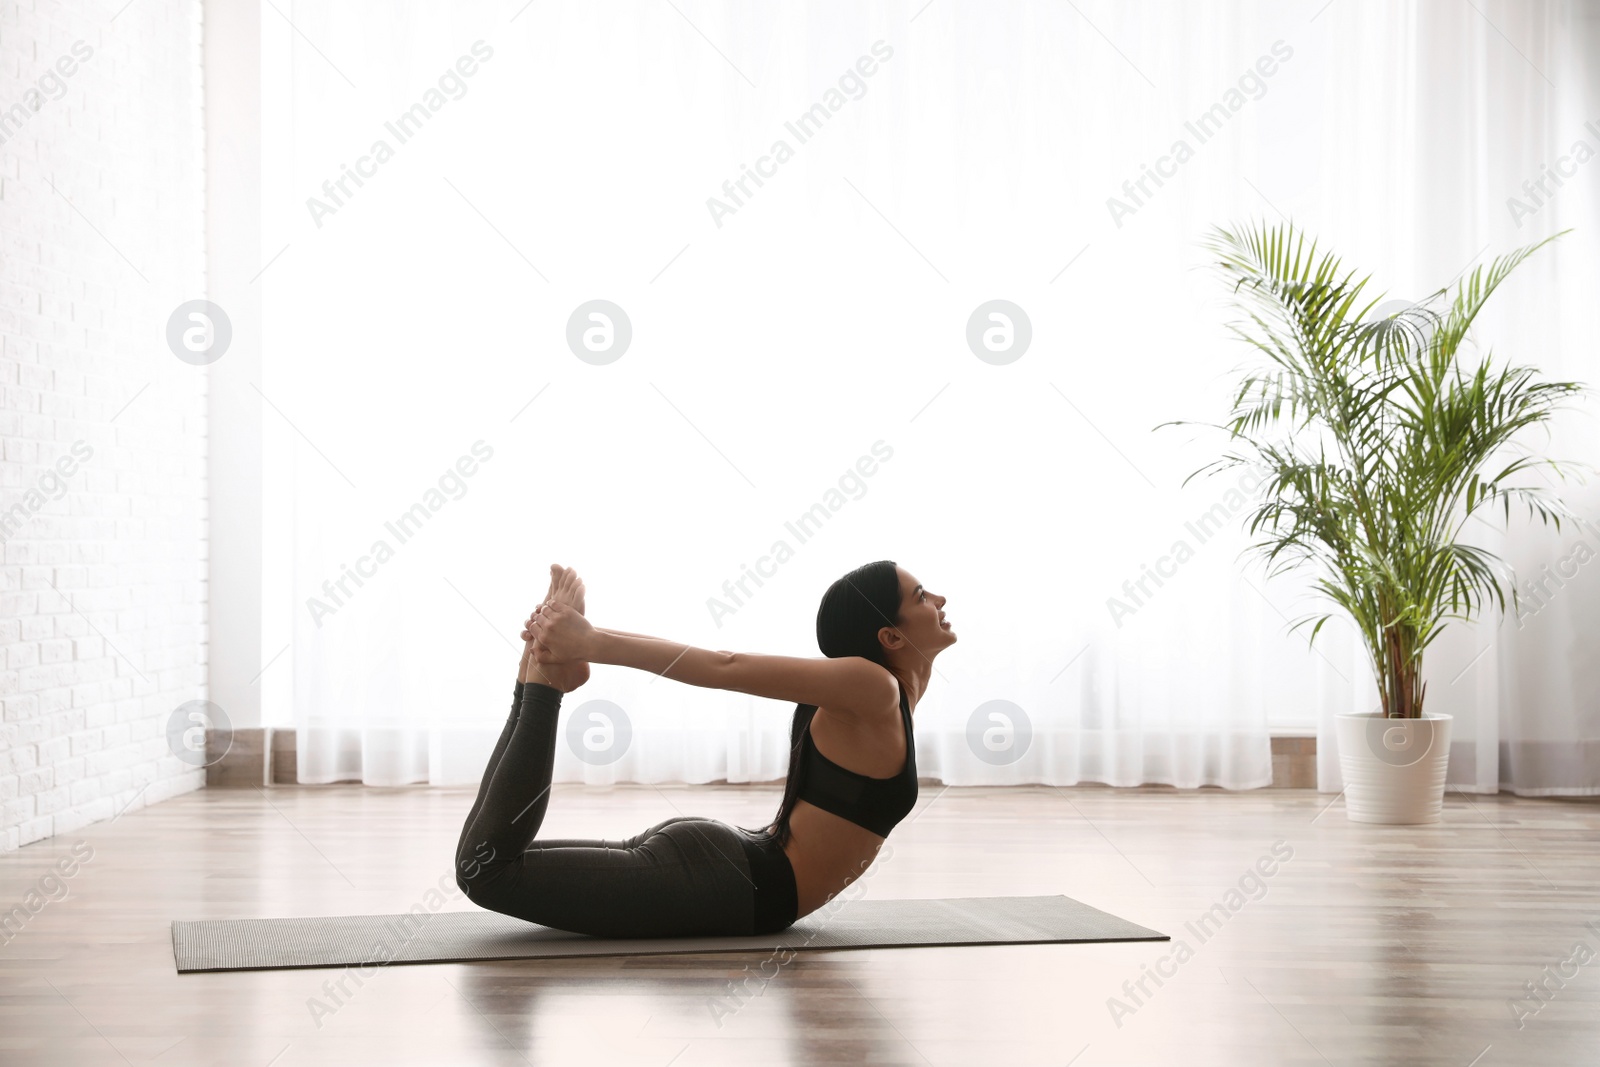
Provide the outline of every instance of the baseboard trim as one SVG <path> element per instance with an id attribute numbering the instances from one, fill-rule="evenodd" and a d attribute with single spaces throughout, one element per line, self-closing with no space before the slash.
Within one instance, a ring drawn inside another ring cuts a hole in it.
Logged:
<path id="1" fill-rule="evenodd" d="M 1317 740 L 1315 736 L 1273 736 L 1271 740 L 1273 788 L 1296 788 L 1315 789 L 1317 777 Z"/>
<path id="2" fill-rule="evenodd" d="M 295 734 L 293 729 L 248 728 L 235 730 L 225 739 L 212 730 L 207 733 L 207 788 L 259 788 L 269 782 L 273 785 L 298 785 Z"/>

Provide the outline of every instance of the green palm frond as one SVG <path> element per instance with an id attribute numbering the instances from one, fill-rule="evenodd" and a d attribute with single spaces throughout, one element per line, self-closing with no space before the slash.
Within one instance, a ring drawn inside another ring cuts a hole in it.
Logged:
<path id="1" fill-rule="evenodd" d="M 1423 653 L 1451 619 L 1468 619 L 1518 600 L 1514 579 L 1503 560 L 1462 540 L 1463 527 L 1473 517 L 1499 509 L 1508 523 L 1513 503 L 1526 507 L 1530 517 L 1555 526 L 1574 518 L 1559 498 L 1526 477 L 1544 469 L 1563 479 L 1581 466 L 1537 458 L 1522 447 L 1525 430 L 1546 424 L 1557 410 L 1588 390 L 1578 383 L 1541 381 L 1532 367 L 1503 364 L 1487 353 L 1467 366 L 1460 350 L 1485 303 L 1517 266 L 1560 234 L 1478 266 L 1459 281 L 1389 315 L 1373 314 L 1383 297 L 1370 295 L 1370 276 L 1360 276 L 1290 223 L 1215 229 L 1205 241 L 1239 318 L 1228 326 L 1258 357 L 1241 375 L 1226 422 L 1206 424 L 1226 432 L 1233 448 L 1189 478 L 1249 464 L 1265 472 L 1258 502 L 1244 524 L 1270 575 L 1310 566 L 1317 592 L 1336 609 L 1302 617 L 1290 629 L 1310 625 L 1310 641 L 1338 611 L 1353 620 L 1372 660 L 1385 716 L 1419 717 L 1425 692 L 1420 676 Z"/>

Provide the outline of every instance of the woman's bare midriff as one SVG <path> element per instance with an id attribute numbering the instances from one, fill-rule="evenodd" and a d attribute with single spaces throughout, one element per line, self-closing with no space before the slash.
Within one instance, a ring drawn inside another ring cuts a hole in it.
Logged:
<path id="1" fill-rule="evenodd" d="M 870 868 L 886 838 L 800 799 L 789 817 L 790 835 L 784 849 L 795 875 L 800 917 L 815 911 Z M 874 778 L 891 778 L 904 768 L 906 735 L 897 704 L 869 722 L 832 716 L 820 707 L 811 722 L 812 740 L 821 754 L 845 769 Z"/>
<path id="2" fill-rule="evenodd" d="M 795 875 L 800 917 L 815 911 L 867 870 L 885 839 L 858 825 L 803 801 L 798 801 L 790 818 L 790 836 L 784 847 Z"/>

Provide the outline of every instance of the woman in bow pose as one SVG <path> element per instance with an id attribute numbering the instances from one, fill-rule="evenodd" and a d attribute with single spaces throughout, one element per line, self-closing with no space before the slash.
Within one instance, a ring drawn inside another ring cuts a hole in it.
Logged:
<path id="1" fill-rule="evenodd" d="M 475 904 L 541 925 L 601 937 L 764 935 L 784 929 L 840 892 L 869 866 L 891 829 L 913 809 L 918 790 L 912 711 L 927 689 L 934 657 L 957 640 L 941 609 L 947 603 L 890 560 L 860 566 L 831 585 L 822 599 L 815 626 L 822 659 L 707 650 L 653 637 L 594 627 L 584 616 L 584 585 L 573 570 L 552 564 L 550 591 L 523 628 L 524 649 L 511 714 L 491 757 L 457 847 L 457 883 Z M 791 756 L 783 800 L 770 825 L 755 831 L 708 818 L 675 816 L 625 840 L 536 839 L 549 799 L 561 697 L 587 681 L 591 662 L 644 670 L 688 684 L 796 703 L 791 730 Z"/>

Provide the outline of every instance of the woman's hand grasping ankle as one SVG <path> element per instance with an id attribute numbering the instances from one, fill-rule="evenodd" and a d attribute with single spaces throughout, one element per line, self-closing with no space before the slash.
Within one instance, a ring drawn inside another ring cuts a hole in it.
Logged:
<path id="1" fill-rule="evenodd" d="M 584 607 L 584 585 L 573 570 L 552 564 L 551 569 L 551 583 L 545 600 L 528 619 L 521 635 L 525 645 L 518 678 L 525 683 L 545 684 L 564 693 L 580 687 L 590 676 L 590 664 L 580 658 L 555 658 L 539 639 L 539 622 L 547 605 L 559 605 L 558 611 L 572 611 L 581 617 Z"/>

